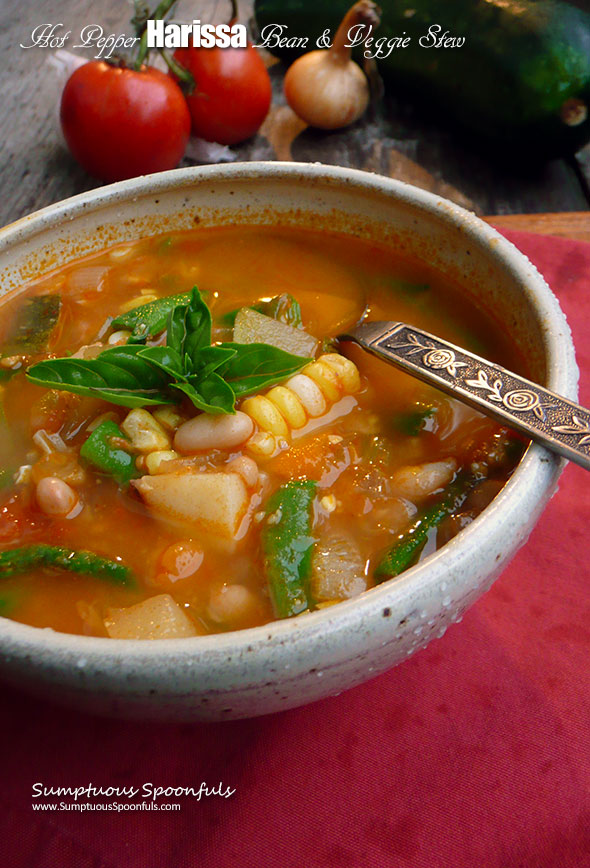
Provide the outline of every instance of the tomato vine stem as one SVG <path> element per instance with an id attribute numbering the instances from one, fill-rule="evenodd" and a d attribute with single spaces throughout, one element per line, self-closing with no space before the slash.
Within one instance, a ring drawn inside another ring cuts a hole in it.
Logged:
<path id="1" fill-rule="evenodd" d="M 141 9 L 138 2 L 135 3 L 136 15 L 132 20 L 136 28 L 136 32 L 140 39 L 137 55 L 133 65 L 135 70 L 139 71 L 146 61 L 149 53 L 147 42 L 147 19 L 163 20 L 172 10 L 177 0 L 162 0 L 151 14 L 144 5 Z M 158 49 L 166 64 L 182 83 L 185 90 L 189 94 L 194 90 L 195 84 L 194 78 L 190 72 L 178 64 L 166 50 Z"/>

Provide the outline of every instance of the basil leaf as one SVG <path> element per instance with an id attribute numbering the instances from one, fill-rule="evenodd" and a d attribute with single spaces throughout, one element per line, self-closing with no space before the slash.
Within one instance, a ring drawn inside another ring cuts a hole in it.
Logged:
<path id="1" fill-rule="evenodd" d="M 183 346 L 183 355 L 189 355 L 193 361 L 200 349 L 211 346 L 212 332 L 212 320 L 210 310 L 201 297 L 199 290 L 194 286 L 185 318 L 186 337 Z"/>
<path id="2" fill-rule="evenodd" d="M 172 384 L 172 388 L 181 392 L 187 396 L 197 408 L 211 414 L 235 414 L 235 395 L 232 389 L 221 376 L 214 372 L 203 378 L 196 376 L 189 377 L 189 382 Z"/>
<path id="3" fill-rule="evenodd" d="M 126 345 L 105 350 L 95 359 L 90 360 L 69 358 L 49 359 L 31 366 L 27 372 L 27 378 L 37 385 L 103 399 L 122 406 L 137 407 L 151 404 L 172 403 L 172 398 L 167 389 L 171 378 L 166 373 L 140 356 L 141 346 Z"/>
<path id="4" fill-rule="evenodd" d="M 128 344 L 144 343 L 149 338 L 165 330 L 170 313 L 179 306 L 185 305 L 190 301 L 191 293 L 180 294 L 166 297 L 144 304 L 116 317 L 112 322 L 112 326 L 117 329 L 126 329 L 131 331 L 131 335 L 128 340 Z"/>
<path id="5" fill-rule="evenodd" d="M 186 310 L 186 305 L 182 305 L 174 309 L 170 314 L 167 324 L 167 330 L 166 343 L 167 347 L 175 352 L 182 359 L 184 355 L 183 350 L 184 343 L 186 336 L 185 316 Z"/>
<path id="6" fill-rule="evenodd" d="M 170 375 L 174 378 L 184 379 L 182 358 L 173 348 L 166 346 L 159 346 L 141 349 L 138 355 L 141 359 L 146 359 L 151 363 Z"/>
<path id="7" fill-rule="evenodd" d="M 201 377 L 205 377 L 217 370 L 235 356 L 236 351 L 227 347 L 215 346 L 203 347 L 196 356 L 195 373 Z"/>
<path id="8" fill-rule="evenodd" d="M 294 374 L 314 359 L 293 355 L 271 345 L 259 343 L 243 344 L 230 343 L 220 343 L 220 347 L 235 350 L 235 355 L 218 371 L 224 379 L 231 386 L 236 396 L 241 397 L 257 392 L 261 389 L 279 382 Z"/>
<path id="9" fill-rule="evenodd" d="M 194 287 L 190 295 L 189 303 L 179 307 L 172 311 L 168 323 L 167 346 L 175 350 L 184 361 L 186 372 L 190 373 L 194 366 L 198 352 L 203 348 L 210 346 L 212 334 L 212 323 L 211 314 L 197 287 Z"/>

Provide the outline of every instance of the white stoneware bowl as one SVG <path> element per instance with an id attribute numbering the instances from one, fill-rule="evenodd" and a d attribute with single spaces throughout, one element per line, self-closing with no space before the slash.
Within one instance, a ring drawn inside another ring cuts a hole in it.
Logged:
<path id="1" fill-rule="evenodd" d="M 243 631 L 179 640 L 142 641 L 93 638 L 62 634 L 0 618 L 0 672 L 10 683 L 69 705 L 114 716 L 178 720 L 227 719 L 254 716 L 298 706 L 352 687 L 394 666 L 444 632 L 489 587 L 528 536 L 554 490 L 563 463 L 537 445 L 531 446 L 505 488 L 474 522 L 447 545 L 398 578 L 351 600 L 321 611 Z M 4 293 L 57 266 L 113 243 L 172 230 L 224 224 L 282 224 L 329 229 L 391 245 L 405 253 L 416 254 L 464 286 L 466 293 L 498 319 L 527 356 L 533 378 L 570 398 L 576 398 L 578 375 L 569 328 L 553 294 L 530 262 L 488 225 L 450 202 L 403 183 L 369 173 L 311 164 L 250 163 L 176 170 L 103 187 L 49 207 L 0 230 L 0 293 Z"/>

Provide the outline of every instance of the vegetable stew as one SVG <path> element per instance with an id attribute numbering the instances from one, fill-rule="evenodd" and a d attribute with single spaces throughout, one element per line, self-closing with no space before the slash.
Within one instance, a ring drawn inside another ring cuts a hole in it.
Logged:
<path id="1" fill-rule="evenodd" d="M 177 638 L 255 626 L 332 605 L 395 577 L 464 529 L 499 492 L 527 445 L 519 435 L 336 337 L 364 316 L 411 322 L 523 373 L 522 360 L 492 319 L 470 305 L 461 291 L 420 262 L 404 259 L 385 247 L 335 234 L 283 228 L 229 227 L 191 230 L 120 245 L 68 265 L 0 300 L 0 615 L 42 628 L 113 638 Z"/>

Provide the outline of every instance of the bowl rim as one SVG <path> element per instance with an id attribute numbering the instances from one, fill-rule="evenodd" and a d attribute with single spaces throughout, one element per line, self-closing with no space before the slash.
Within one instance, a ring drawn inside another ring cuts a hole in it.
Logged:
<path id="1" fill-rule="evenodd" d="M 551 324 L 544 332 L 548 387 L 573 399 L 577 397 L 578 372 L 569 326 L 556 298 L 542 276 L 523 253 L 495 229 L 471 212 L 435 194 L 398 180 L 362 170 L 312 163 L 253 161 L 189 167 L 135 178 L 96 188 L 45 207 L 0 229 L 0 254 L 13 244 L 28 240 L 68 219 L 135 196 L 166 192 L 213 180 L 300 179 L 374 192 L 423 210 L 464 231 L 466 240 L 489 244 L 493 256 L 503 260 L 521 283 L 543 322 Z M 202 652 L 225 655 L 249 647 L 266 651 L 278 643 L 314 636 L 317 640 L 333 622 L 341 622 L 344 630 L 362 615 L 380 614 L 384 607 L 393 607 L 412 590 L 417 593 L 427 587 L 429 575 L 460 557 L 459 549 L 468 550 L 467 542 L 484 538 L 485 526 L 494 511 L 501 510 L 527 480 L 532 483 L 535 472 L 545 466 L 546 473 L 539 500 L 566 463 L 537 444 L 530 444 L 510 479 L 488 507 L 458 536 L 391 582 L 385 582 L 335 606 L 307 613 L 297 618 L 274 621 L 257 627 L 180 639 L 139 640 L 84 636 L 35 627 L 0 616 L 0 644 L 7 644 L 13 651 L 39 651 L 50 658 L 78 658 L 81 654 L 89 655 L 93 663 L 99 665 L 116 660 L 122 673 L 142 659 L 147 662 L 164 657 L 192 660 Z"/>

